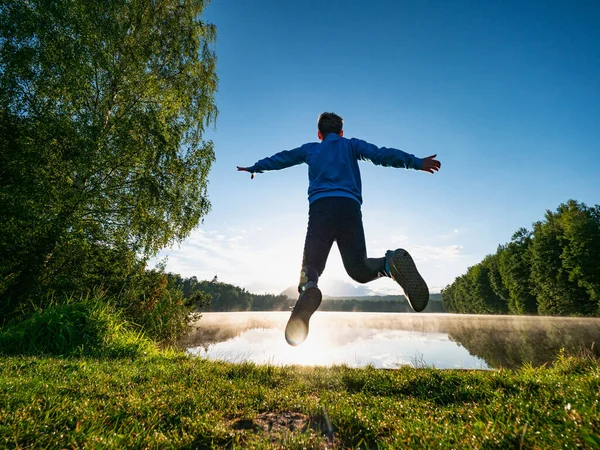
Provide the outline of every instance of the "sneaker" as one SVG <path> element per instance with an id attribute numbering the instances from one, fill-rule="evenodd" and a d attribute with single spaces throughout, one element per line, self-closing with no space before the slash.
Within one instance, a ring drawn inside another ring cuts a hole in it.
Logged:
<path id="1" fill-rule="evenodd" d="M 428 303 L 429 297 L 429 291 L 427 285 L 419 273 L 413 260 L 409 253 L 403 249 L 398 249 L 394 251 L 391 250 L 386 253 L 386 260 L 391 276 L 402 288 L 409 303 L 415 312 L 420 312 L 424 310 Z"/>
<path id="2" fill-rule="evenodd" d="M 322 298 L 322 294 L 316 283 L 311 281 L 307 283 L 302 292 L 293 309 L 285 330 L 285 337 L 288 344 L 292 346 L 298 346 L 306 339 L 309 329 L 309 321 L 313 313 L 317 310 L 321 303 Z"/>

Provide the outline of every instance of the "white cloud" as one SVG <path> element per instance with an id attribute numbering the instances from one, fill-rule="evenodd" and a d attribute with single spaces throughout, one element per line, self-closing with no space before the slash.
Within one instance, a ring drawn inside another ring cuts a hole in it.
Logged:
<path id="1" fill-rule="evenodd" d="M 300 240 L 294 245 L 287 245 L 285 237 L 274 237 L 258 228 L 239 230 L 229 227 L 224 230 L 217 231 L 198 228 L 179 247 L 161 252 L 155 262 L 160 258 L 167 257 L 166 270 L 187 277 L 195 276 L 201 279 L 212 279 L 216 274 L 220 281 L 248 288 L 252 286 L 252 291 L 260 293 L 268 292 L 277 293 L 296 283 L 300 269 L 302 249 Z"/>
<path id="2" fill-rule="evenodd" d="M 465 229 L 460 229 L 456 228 L 451 230 L 452 231 L 437 236 L 437 238 L 441 240 L 445 240 L 456 239 L 459 235 L 463 235 L 466 231 Z"/>
<path id="3" fill-rule="evenodd" d="M 408 236 L 404 235 L 392 235 L 389 241 L 387 242 L 389 243 L 393 246 L 403 245 L 407 243 L 409 240 Z"/>
<path id="4" fill-rule="evenodd" d="M 276 224 L 265 228 L 254 227 L 244 228 L 225 227 L 219 231 L 203 228 L 196 229 L 180 247 L 161 252 L 158 258 L 167 256 L 166 270 L 187 277 L 195 276 L 201 279 L 212 279 L 216 274 L 220 281 L 244 287 L 252 292 L 278 294 L 290 286 L 296 286 L 300 270 L 304 238 L 302 229 L 290 229 Z M 421 273 L 428 283 L 432 292 L 436 292 L 462 273 L 467 261 L 460 244 L 440 245 L 407 245 L 410 237 L 398 233 L 390 238 L 393 247 L 402 246 L 411 253 Z M 380 279 L 364 285 L 354 282 L 347 274 L 335 244 L 330 253 L 325 271 L 320 280 L 320 287 L 326 295 L 338 296 L 355 295 L 395 295 L 403 292 L 392 279 Z M 374 245 L 367 251 L 370 257 L 382 257 L 388 248 L 378 248 Z"/>
<path id="5" fill-rule="evenodd" d="M 410 252 L 414 259 L 418 261 L 428 261 L 432 260 L 443 261 L 450 263 L 459 259 L 462 255 L 463 246 L 455 244 L 453 245 L 440 246 L 424 245 L 420 245 L 411 247 Z"/>

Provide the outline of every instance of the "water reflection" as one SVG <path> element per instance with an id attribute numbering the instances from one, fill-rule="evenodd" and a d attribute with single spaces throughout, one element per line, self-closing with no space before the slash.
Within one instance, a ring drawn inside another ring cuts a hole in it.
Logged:
<path id="1" fill-rule="evenodd" d="M 358 313 L 317 312 L 312 318 L 309 338 L 299 347 L 289 347 L 282 336 L 289 313 L 271 312 L 237 313 L 207 313 L 195 324 L 194 331 L 181 343 L 193 354 L 206 358 L 238 362 L 245 361 L 274 364 L 326 365 L 343 364 L 355 367 L 370 365 L 380 368 L 392 368 L 405 365 L 445 368 L 470 368 L 485 369 L 503 367 L 515 368 L 527 362 L 536 366 L 553 360 L 562 347 L 571 352 L 584 347 L 599 350 L 592 344 L 600 338 L 600 319 L 556 318 L 438 314 Z"/>

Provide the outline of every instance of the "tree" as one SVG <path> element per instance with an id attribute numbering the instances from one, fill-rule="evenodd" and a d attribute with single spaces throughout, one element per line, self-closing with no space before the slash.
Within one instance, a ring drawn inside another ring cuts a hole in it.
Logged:
<path id="1" fill-rule="evenodd" d="M 513 314 L 536 314 L 538 309 L 537 301 L 533 291 L 531 275 L 530 249 L 532 238 L 532 233 L 524 228 L 521 228 L 513 235 L 510 243 L 499 247 L 497 254 L 499 255 L 499 270 L 503 284 L 508 294 L 507 300 L 509 312 Z"/>
<path id="2" fill-rule="evenodd" d="M 469 268 L 467 273 L 456 278 L 453 283 L 442 290 L 442 303 L 446 311 L 457 313 L 482 313 L 475 304 L 473 294 L 471 279 L 468 274 L 473 268 Z"/>
<path id="3" fill-rule="evenodd" d="M 584 204 L 571 200 L 567 204 L 561 205 L 557 214 L 560 215 L 563 234 L 564 249 L 561 259 L 564 270 L 568 272 L 569 279 L 585 290 L 589 299 L 589 311 L 597 313 L 600 311 L 600 205 L 590 208 Z"/>
<path id="4" fill-rule="evenodd" d="M 107 2 L 102 0 L 69 0 L 61 3 L 49 0 L 6 0 L 0 7 L 0 196 L 0 299 L 0 310 L 9 311 L 26 296 L 52 289 L 59 278 L 93 282 L 104 279 L 102 264 L 80 264 L 99 255 L 119 255 L 129 261 L 154 255 L 160 248 L 184 239 L 211 207 L 207 195 L 207 177 L 214 158 L 213 144 L 202 139 L 205 128 L 215 122 L 217 111 L 213 98 L 217 87 L 215 54 L 211 47 L 215 39 L 216 28 L 199 20 L 206 2 L 199 0 L 124 0 Z"/>
<path id="5" fill-rule="evenodd" d="M 466 273 L 456 278 L 454 282 L 442 290 L 442 303 L 445 310 L 449 312 L 462 313 L 489 314 L 505 313 L 507 309 L 506 304 L 501 297 L 497 295 L 492 284 L 493 258 L 490 254 L 483 262 L 475 265 L 468 268 Z"/>
<path id="6" fill-rule="evenodd" d="M 473 282 L 476 296 L 480 299 L 479 302 L 483 304 L 484 313 L 497 314 L 506 314 L 508 311 L 508 305 L 504 296 L 506 291 L 501 281 L 498 266 L 498 258 L 496 254 L 486 256 L 482 262 L 474 267 L 478 270 L 473 270 L 472 276 L 474 277 Z"/>
<path id="7" fill-rule="evenodd" d="M 600 215 L 597 207 L 590 209 L 585 205 L 570 199 L 566 204 L 561 204 L 555 213 L 547 210 L 544 221 L 534 224 L 534 236 L 531 247 L 531 277 L 541 314 L 556 315 L 568 315 L 575 314 L 592 315 L 598 313 L 598 294 L 600 290 L 600 261 L 598 257 L 600 253 Z"/>
<path id="8" fill-rule="evenodd" d="M 442 290 L 443 305 L 448 312 L 469 313 L 497 313 L 559 315 L 600 315 L 600 206 L 589 207 L 570 199 L 566 204 L 561 204 L 556 212 L 546 211 L 545 220 L 534 224 L 532 232 L 521 227 L 513 236 L 510 243 L 499 246 L 495 255 L 489 255 L 480 263 L 469 268 L 466 273 L 456 278 L 453 283 Z"/>
<path id="9" fill-rule="evenodd" d="M 444 310 L 448 312 L 457 312 L 456 301 L 455 303 L 456 289 L 456 280 L 455 282 L 442 288 L 440 293 L 441 295 L 441 299 Z"/>
<path id="10" fill-rule="evenodd" d="M 500 260 L 498 252 L 493 255 L 487 255 L 481 263 L 482 269 L 482 276 L 478 284 L 480 294 L 484 299 L 487 309 L 493 313 L 505 313 L 509 312 L 508 303 L 508 292 L 503 282 L 500 271 Z"/>
<path id="11" fill-rule="evenodd" d="M 487 255 L 481 263 L 488 269 L 488 275 L 490 286 L 494 294 L 504 306 L 508 304 L 509 294 L 503 281 L 500 269 L 500 265 L 501 247 L 499 247 L 495 255 Z"/>

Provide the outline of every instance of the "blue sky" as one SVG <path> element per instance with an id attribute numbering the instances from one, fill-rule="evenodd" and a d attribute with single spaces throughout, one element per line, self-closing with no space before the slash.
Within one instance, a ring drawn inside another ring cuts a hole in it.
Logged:
<path id="1" fill-rule="evenodd" d="M 411 252 L 432 291 L 438 290 L 509 239 L 515 231 L 543 218 L 544 212 L 572 198 L 590 205 L 599 204 L 600 190 L 596 158 L 600 152 L 600 7 L 597 1 L 512 2 L 508 1 L 344 1 L 214 0 L 207 8 L 203 19 L 216 24 L 219 89 L 216 99 L 220 111 L 216 127 L 205 135 L 214 142 L 217 160 L 210 174 L 209 195 L 213 207 L 201 226 L 182 244 L 160 254 L 168 257 L 166 270 L 207 280 L 218 274 L 219 280 L 248 288 L 252 292 L 278 293 L 297 282 L 307 221 L 307 165 L 256 175 L 255 179 L 236 171 L 236 165 L 248 166 L 264 157 L 317 140 L 316 120 L 321 111 L 333 111 L 345 118 L 345 137 L 358 137 L 380 146 L 399 148 L 420 157 L 437 154 L 443 168 L 436 175 L 361 163 L 363 186 L 363 216 L 369 256 L 380 257 L 386 249 L 404 247 Z M 379 280 L 360 287 L 346 275 L 335 245 L 320 283 L 325 294 L 336 295 L 401 292 L 392 280 Z"/>

